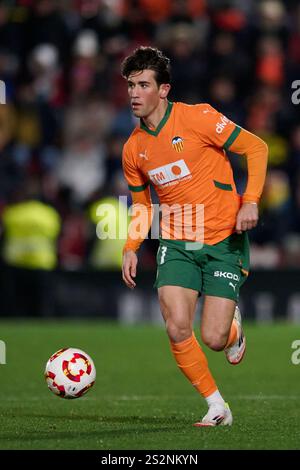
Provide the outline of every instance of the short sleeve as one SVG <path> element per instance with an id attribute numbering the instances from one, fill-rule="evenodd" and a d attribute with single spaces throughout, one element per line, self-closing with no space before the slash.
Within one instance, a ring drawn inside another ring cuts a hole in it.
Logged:
<path id="1" fill-rule="evenodd" d="M 221 113 L 208 104 L 202 104 L 195 106 L 198 108 L 200 125 L 200 131 L 201 139 L 205 141 L 208 145 L 211 145 L 228 150 L 241 131 L 241 128 Z"/>
<path id="2" fill-rule="evenodd" d="M 135 192 L 139 192 L 145 190 L 150 183 L 141 172 L 134 160 L 132 154 L 125 145 L 123 149 L 122 162 L 124 175 L 127 182 L 129 190 Z"/>

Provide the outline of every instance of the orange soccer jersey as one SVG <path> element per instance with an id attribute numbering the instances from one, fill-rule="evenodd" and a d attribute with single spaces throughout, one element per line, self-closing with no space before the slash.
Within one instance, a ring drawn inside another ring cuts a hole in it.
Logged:
<path id="1" fill-rule="evenodd" d="M 123 170 L 133 196 L 143 191 L 145 202 L 150 205 L 151 201 L 149 184 L 152 184 L 157 194 L 161 205 L 165 208 L 162 212 L 161 233 L 163 238 L 179 239 L 191 241 L 199 241 L 212 245 L 224 239 L 234 232 L 237 213 L 241 203 L 241 197 L 237 194 L 231 166 L 225 151 L 229 149 L 238 153 L 244 153 L 248 136 L 253 136 L 252 147 L 258 142 L 258 153 L 265 153 L 265 144 L 257 137 L 242 129 L 216 110 L 207 104 L 188 105 L 183 103 L 169 103 L 165 116 L 155 130 L 148 129 L 141 120 L 141 126 L 135 129 L 124 146 L 123 155 Z M 245 201 L 258 201 L 264 181 L 266 162 L 266 157 L 258 163 L 259 158 L 254 158 L 251 167 L 252 174 L 243 197 Z"/>

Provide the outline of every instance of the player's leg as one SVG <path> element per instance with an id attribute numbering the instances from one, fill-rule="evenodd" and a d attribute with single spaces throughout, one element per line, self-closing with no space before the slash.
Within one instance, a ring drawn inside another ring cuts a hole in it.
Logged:
<path id="1" fill-rule="evenodd" d="M 171 349 L 178 366 L 182 372 L 203 397 L 207 398 L 217 391 L 217 387 L 208 367 L 207 359 L 196 338 L 193 331 L 193 323 L 198 295 L 198 291 L 177 286 L 167 286 L 159 287 L 158 292 L 160 305 L 163 317 L 165 321 L 167 333 L 170 340 Z"/>
<path id="2" fill-rule="evenodd" d="M 182 287 L 180 286 L 166 285 L 158 288 L 158 296 L 161 310 L 166 326 L 167 333 L 171 342 L 179 343 L 191 337 L 193 330 L 193 324 L 196 307 L 198 296 L 198 291 L 191 289 Z"/>
<path id="3" fill-rule="evenodd" d="M 237 331 L 236 326 L 234 329 L 235 331 L 231 332 L 231 325 L 233 324 L 233 320 L 236 304 L 235 300 L 215 296 L 205 295 L 203 307 L 201 315 L 201 336 L 204 343 L 211 349 L 217 351 L 224 350 L 229 339 L 230 333 L 234 333 L 232 339 L 236 340 Z"/>
<path id="4" fill-rule="evenodd" d="M 229 363 L 236 364 L 242 360 L 246 344 L 241 325 L 241 319 L 237 303 L 240 288 L 246 278 L 249 265 L 249 251 L 247 235 L 238 236 L 234 234 L 218 244 L 211 246 L 206 246 L 197 256 L 197 262 L 202 269 L 203 279 L 202 293 L 204 294 L 204 304 L 201 317 L 201 332 L 203 341 L 212 349 L 217 351 L 224 350 Z M 223 422 L 232 422 L 232 416 L 228 404 L 216 404 L 212 403 L 209 407 L 209 411 L 198 425 L 208 424 L 214 425 L 216 416 L 224 416 Z"/>
<path id="5" fill-rule="evenodd" d="M 249 266 L 249 247 L 247 234 L 240 235 L 234 234 L 216 245 L 206 247 L 206 256 L 199 260 L 202 266 L 203 278 L 203 293 L 205 297 L 203 309 L 201 317 L 201 332 L 204 343 L 212 349 L 216 351 L 224 350 L 228 361 L 232 364 L 238 364 L 242 359 L 244 355 L 246 346 L 246 342 L 241 323 L 241 316 L 237 303 L 239 296 L 239 290 L 247 278 Z"/>
<path id="6" fill-rule="evenodd" d="M 218 351 L 224 350 L 228 361 L 232 364 L 238 364 L 242 359 L 244 355 L 246 347 L 246 342 L 241 323 L 241 317 L 239 309 L 234 300 L 213 296 L 205 296 L 204 304 L 201 319 L 201 335 L 204 343 L 213 350 Z"/>
<path id="7" fill-rule="evenodd" d="M 170 342 L 172 352 L 179 368 L 196 389 L 206 400 L 208 404 L 220 402 L 224 403 L 209 369 L 206 357 L 193 332 L 193 323 L 198 295 L 202 287 L 202 275 L 201 270 L 194 260 L 194 252 L 186 251 L 183 243 L 170 241 L 167 243 L 161 242 L 157 257 L 158 270 L 155 285 L 158 289 L 159 300 L 162 313 L 166 323 L 166 327 Z M 212 417 L 216 420 L 206 425 L 231 424 L 232 419 L 227 422 L 223 415 L 219 414 Z"/>
<path id="8" fill-rule="evenodd" d="M 223 350 L 225 346 L 231 326 L 233 318 L 233 314 L 235 307 L 235 302 L 231 300 L 209 296 L 205 296 L 203 309 L 201 316 L 201 332 L 204 343 L 214 350 Z M 233 420 L 230 408 L 218 391 L 218 389 L 208 397 L 207 401 L 209 408 L 207 414 L 203 417 L 201 421 L 194 424 L 196 426 L 206 426 L 227 425 L 231 425 Z"/>

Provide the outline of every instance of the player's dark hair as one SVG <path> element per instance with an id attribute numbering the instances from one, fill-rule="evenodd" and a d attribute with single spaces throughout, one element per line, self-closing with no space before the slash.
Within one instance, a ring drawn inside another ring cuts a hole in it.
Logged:
<path id="1" fill-rule="evenodd" d="M 158 85 L 169 83 L 171 79 L 170 74 L 170 59 L 163 54 L 158 48 L 141 46 L 139 48 L 135 49 L 133 53 L 125 58 L 121 65 L 121 73 L 124 78 L 128 79 L 132 72 L 138 71 L 142 71 L 147 69 L 155 71 L 155 78 Z"/>

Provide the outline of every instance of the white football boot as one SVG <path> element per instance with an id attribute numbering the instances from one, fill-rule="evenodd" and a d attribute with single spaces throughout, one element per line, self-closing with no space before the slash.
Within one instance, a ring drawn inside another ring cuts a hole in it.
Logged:
<path id="1" fill-rule="evenodd" d="M 207 414 L 203 417 L 202 421 L 194 423 L 193 426 L 198 427 L 206 427 L 232 425 L 233 419 L 231 411 L 229 407 L 228 403 L 215 403 L 210 406 Z"/>
<path id="2" fill-rule="evenodd" d="M 224 350 L 227 359 L 230 364 L 236 365 L 240 363 L 245 353 L 246 347 L 246 339 L 243 332 L 241 318 L 241 314 L 238 306 L 236 306 L 234 316 L 237 325 L 238 333 L 238 337 L 235 343 L 231 346 L 225 349 Z"/>

